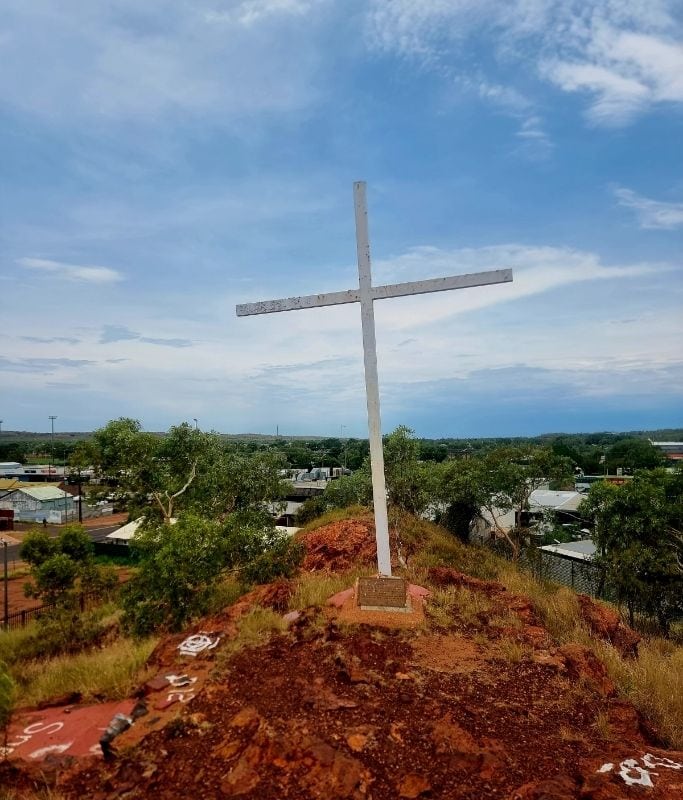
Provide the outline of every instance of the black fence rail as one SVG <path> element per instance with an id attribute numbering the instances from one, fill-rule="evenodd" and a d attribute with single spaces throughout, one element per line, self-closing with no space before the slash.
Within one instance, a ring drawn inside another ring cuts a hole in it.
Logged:
<path id="1" fill-rule="evenodd" d="M 518 567 L 532 574 L 535 578 L 560 584 L 571 588 L 580 593 L 604 599 L 610 599 L 609 587 L 601 585 L 601 573 L 597 565 L 591 562 L 572 558 L 543 550 L 535 546 L 528 546 L 521 549 L 516 563 Z M 509 560 L 513 560 L 512 550 L 508 544 L 502 540 L 498 540 L 486 544 L 498 554 Z"/>
<path id="2" fill-rule="evenodd" d="M 12 613 L 0 620 L 0 629 L 6 631 L 16 630 L 24 627 L 40 617 L 44 613 L 56 607 L 57 603 L 53 602 L 41 605 L 34 608 L 26 609 Z M 79 595 L 78 600 L 78 608 L 82 612 L 97 605 L 102 602 L 102 597 L 100 593 L 93 592 Z"/>

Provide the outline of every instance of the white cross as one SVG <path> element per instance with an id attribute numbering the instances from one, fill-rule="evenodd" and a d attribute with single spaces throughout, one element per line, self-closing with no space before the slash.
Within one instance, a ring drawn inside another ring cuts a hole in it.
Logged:
<path id="1" fill-rule="evenodd" d="M 391 576 L 391 566 L 381 425 L 373 301 L 382 299 L 495 284 L 512 281 L 512 270 L 505 269 L 382 286 L 372 286 L 365 182 L 354 182 L 354 195 L 359 284 L 359 288 L 345 291 L 236 305 L 237 316 L 255 315 L 349 303 L 360 302 L 362 327 L 367 405 L 378 566 L 379 575 Z"/>

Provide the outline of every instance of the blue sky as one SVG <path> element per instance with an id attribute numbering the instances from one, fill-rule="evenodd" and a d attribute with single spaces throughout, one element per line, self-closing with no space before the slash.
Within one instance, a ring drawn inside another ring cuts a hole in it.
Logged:
<path id="1" fill-rule="evenodd" d="M 88 430 L 120 415 L 135 416 L 150 430 L 197 417 L 203 427 L 225 431 L 336 435 L 366 435 L 359 311 L 356 305 L 237 320 L 235 303 L 350 288 L 357 283 L 351 182 L 367 180 L 374 281 L 392 282 L 512 266 L 515 283 L 376 303 L 383 428 L 405 423 L 424 436 L 522 435 L 553 431 L 642 429 L 683 425 L 683 5 L 675 0 L 365 0 L 177 0 L 100 2 L 5 0 L 0 21 L 0 282 L 0 413 L 4 430 L 46 430 L 48 414 L 57 414 L 59 430 Z"/>

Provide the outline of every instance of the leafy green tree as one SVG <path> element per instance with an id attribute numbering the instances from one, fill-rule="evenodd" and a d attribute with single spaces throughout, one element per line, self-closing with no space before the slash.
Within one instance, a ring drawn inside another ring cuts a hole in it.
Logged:
<path id="1" fill-rule="evenodd" d="M 414 514 L 422 514 L 434 500 L 435 490 L 435 473 L 433 464 L 425 464 L 420 461 L 420 444 L 414 437 L 414 432 L 405 426 L 400 426 L 384 439 L 384 455 L 387 495 L 389 504 Z"/>
<path id="2" fill-rule="evenodd" d="M 641 438 L 628 438 L 616 442 L 607 452 L 606 461 L 609 471 L 614 473 L 618 467 L 631 471 L 639 469 L 654 469 L 664 464 L 665 459 L 660 450 L 652 445 L 648 440 Z"/>
<path id="3" fill-rule="evenodd" d="M 437 521 L 464 542 L 468 542 L 472 523 L 481 513 L 481 509 L 486 506 L 488 498 L 485 491 L 486 485 L 479 460 L 473 459 L 460 459 L 443 463 L 437 474 L 437 486 L 436 493 L 441 509 L 437 516 Z"/>
<path id="4" fill-rule="evenodd" d="M 57 541 L 49 536 L 45 531 L 34 529 L 25 535 L 20 551 L 20 557 L 32 567 L 37 567 L 50 557 L 58 552 L 58 548 Z"/>
<path id="5" fill-rule="evenodd" d="M 94 545 L 84 528 L 80 525 L 67 525 L 60 532 L 56 544 L 59 551 L 78 563 L 84 563 L 92 561 L 94 557 Z"/>
<path id="6" fill-rule="evenodd" d="M 528 448 L 506 447 L 494 450 L 479 461 L 479 470 L 478 479 L 483 500 L 482 507 L 487 510 L 497 530 L 510 544 L 514 561 L 518 558 L 521 545 L 522 521 L 524 512 L 528 512 L 531 493 L 547 483 L 558 488 L 571 484 L 573 477 L 571 462 L 563 456 L 558 456 L 548 448 Z M 511 533 L 500 526 L 499 517 L 509 511 L 514 511 L 518 523 Z"/>
<path id="7" fill-rule="evenodd" d="M 368 461 L 365 465 L 351 474 L 329 482 L 323 496 L 328 508 L 344 508 L 354 505 L 372 507 L 372 484 Z"/>
<path id="8" fill-rule="evenodd" d="M 671 475 L 661 470 L 639 472 L 632 481 L 621 486 L 600 483 L 593 486 L 579 509 L 579 513 L 592 521 L 594 528 L 593 536 L 598 552 L 596 559 L 619 603 L 626 603 L 631 624 L 636 610 L 640 610 L 656 618 L 664 636 L 668 635 L 671 621 L 683 615 L 683 481 L 680 474 Z"/>
<path id="9" fill-rule="evenodd" d="M 45 603 L 59 602 L 65 604 L 71 599 L 79 572 L 78 564 L 64 553 L 56 553 L 45 560 L 37 566 L 33 568 L 31 572 L 33 583 L 24 585 L 26 596 L 40 597 Z"/>
<path id="10" fill-rule="evenodd" d="M 221 576 L 227 571 L 235 572 L 245 579 L 259 578 L 269 580 L 280 574 L 291 574 L 301 556 L 300 548 L 285 534 L 276 531 L 272 518 L 265 514 L 253 511 L 241 511 L 233 514 L 224 522 L 205 519 L 189 513 L 181 516 L 175 525 L 148 526 L 137 534 L 132 545 L 139 558 L 139 570 L 123 589 L 124 625 L 140 636 L 159 628 L 178 631 L 189 619 L 209 612 Z"/>
<path id="11" fill-rule="evenodd" d="M 96 566 L 94 559 L 94 546 L 83 526 L 77 525 L 67 525 L 60 533 L 58 537 L 51 539 L 45 532 L 38 530 L 31 531 L 25 538 L 20 553 L 23 560 L 30 564 L 32 581 L 23 587 L 27 596 L 38 597 L 47 603 L 55 602 L 63 606 L 73 605 L 77 595 L 76 590 L 110 592 L 117 583 L 115 572 L 110 568 Z"/>
<path id="12" fill-rule="evenodd" d="M 275 452 L 248 451 L 225 445 L 217 434 L 200 431 L 185 423 L 173 427 L 163 436 L 142 432 L 139 421 L 123 418 L 112 422 L 94 434 L 98 457 L 98 471 L 117 483 L 120 496 L 134 514 L 149 512 L 151 502 L 156 513 L 167 523 L 179 512 L 186 510 L 208 516 L 221 516 L 242 508 L 256 505 L 263 506 L 282 496 L 283 486 L 279 473 L 284 463 L 283 457 Z"/>

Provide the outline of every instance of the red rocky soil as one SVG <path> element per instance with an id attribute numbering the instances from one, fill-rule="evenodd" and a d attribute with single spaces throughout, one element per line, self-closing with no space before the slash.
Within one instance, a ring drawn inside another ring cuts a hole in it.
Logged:
<path id="1" fill-rule="evenodd" d="M 109 764 L 93 757 L 61 764 L 56 789 L 67 800 L 129 798 L 244 798 L 248 800 L 394 800 L 400 798 L 471 800 L 611 800 L 628 798 L 683 799 L 683 753 L 664 750 L 631 705 L 619 699 L 603 667 L 588 649 L 575 643 L 557 647 L 536 617 L 530 599 L 508 593 L 501 584 L 477 580 L 451 570 L 439 569 L 429 573 L 432 585 L 457 586 L 486 595 L 493 609 L 465 622 L 455 611 L 450 625 L 440 615 L 438 627 L 428 619 L 407 630 L 344 622 L 311 609 L 287 617 L 291 627 L 264 644 L 220 659 L 221 646 L 236 633 L 238 619 L 257 601 L 284 613 L 292 587 L 285 582 L 263 587 L 221 613 L 162 643 L 151 659 L 160 675 L 147 686 L 149 713 L 113 742 L 119 757 Z M 305 536 L 310 569 L 345 568 L 364 556 L 370 529 L 336 523 L 329 543 L 320 539 L 320 529 Z M 180 656 L 177 647 L 186 635 L 202 631 L 221 638 L 221 644 L 192 658 Z M 168 706 L 165 674 L 196 676 L 185 696 Z"/>
<path id="2" fill-rule="evenodd" d="M 298 534 L 297 538 L 304 546 L 306 552 L 302 567 L 307 571 L 325 570 L 335 572 L 345 571 L 356 566 L 373 563 L 376 559 L 376 550 L 374 526 L 372 520 L 348 519 L 326 525 L 311 531 Z"/>

